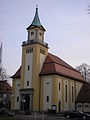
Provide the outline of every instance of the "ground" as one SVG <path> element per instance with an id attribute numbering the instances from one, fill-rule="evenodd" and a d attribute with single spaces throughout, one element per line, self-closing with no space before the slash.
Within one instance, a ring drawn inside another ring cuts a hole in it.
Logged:
<path id="1" fill-rule="evenodd" d="M 6 116 L 0 117 L 0 120 L 72 120 L 72 119 L 66 118 L 61 115 L 57 114 L 59 115 L 49 115 L 51 114 L 47 115 L 42 113 L 43 114 L 39 113 L 34 113 L 31 115 L 15 115 L 15 116 L 11 118 Z M 81 120 L 79 119 L 73 119 L 75 120 Z"/>

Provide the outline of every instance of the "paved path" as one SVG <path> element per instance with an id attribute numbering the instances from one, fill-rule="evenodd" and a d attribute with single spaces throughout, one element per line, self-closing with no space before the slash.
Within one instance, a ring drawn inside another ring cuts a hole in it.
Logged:
<path id="1" fill-rule="evenodd" d="M 62 116 L 63 117 L 53 115 L 39 114 L 34 114 L 30 115 L 17 115 L 14 117 L 18 119 L 19 118 L 21 120 L 71 120 L 73 119 L 68 119 Z"/>

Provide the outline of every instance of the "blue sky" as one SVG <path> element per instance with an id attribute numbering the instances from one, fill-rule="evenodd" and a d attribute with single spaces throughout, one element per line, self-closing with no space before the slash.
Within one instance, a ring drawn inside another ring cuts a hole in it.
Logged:
<path id="1" fill-rule="evenodd" d="M 45 40 L 49 45 L 49 52 L 50 52 L 58 56 L 68 63 L 72 66 L 75 67 L 83 63 L 85 63 L 90 64 L 90 14 L 87 14 L 88 4 L 90 4 L 90 0 L 36 0 L 0 0 L 0 38 L 3 42 L 3 65 L 5 69 L 6 67 L 7 74 L 11 75 L 14 74 L 21 64 L 21 60 L 22 52 L 21 45 L 23 41 L 27 40 L 27 33 L 26 29 L 31 23 L 34 17 L 35 12 L 36 4 L 38 4 L 39 12 L 39 17 L 42 24 L 45 28 L 46 29 L 45 36 Z"/>

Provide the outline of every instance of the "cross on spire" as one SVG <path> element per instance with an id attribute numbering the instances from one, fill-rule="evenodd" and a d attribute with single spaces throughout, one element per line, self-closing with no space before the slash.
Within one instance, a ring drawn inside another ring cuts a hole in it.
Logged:
<path id="1" fill-rule="evenodd" d="M 38 8 L 38 5 L 36 5 L 36 8 Z"/>

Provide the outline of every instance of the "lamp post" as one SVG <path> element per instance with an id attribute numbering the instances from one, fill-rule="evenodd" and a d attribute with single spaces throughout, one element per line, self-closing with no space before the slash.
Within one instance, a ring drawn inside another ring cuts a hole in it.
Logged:
<path id="1" fill-rule="evenodd" d="M 22 108 L 24 112 L 24 104 L 26 101 L 23 97 L 22 102 Z"/>

